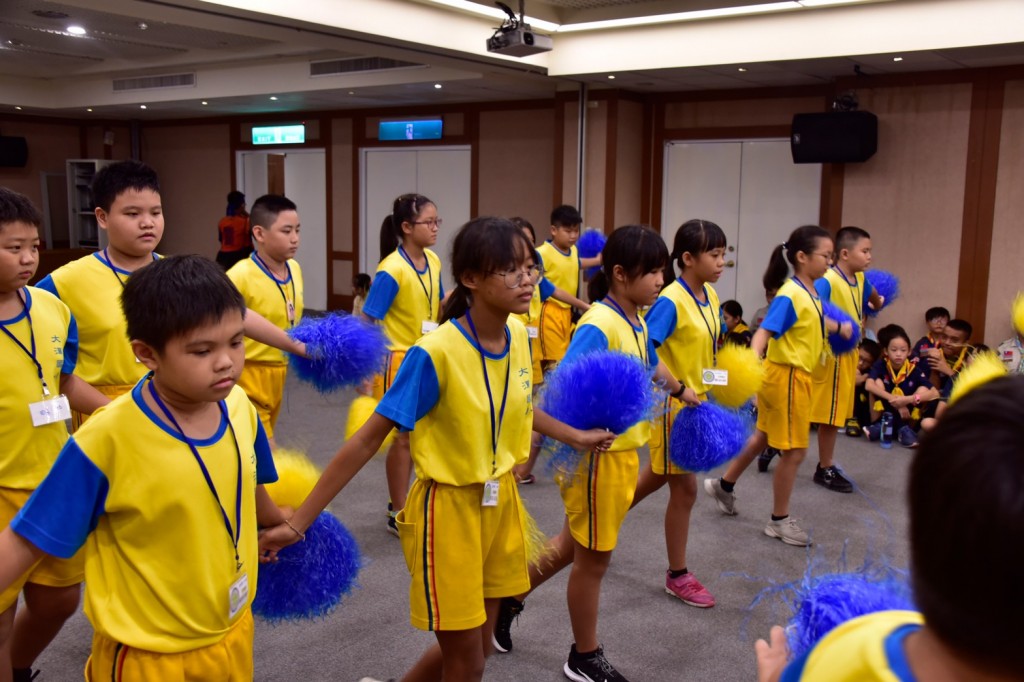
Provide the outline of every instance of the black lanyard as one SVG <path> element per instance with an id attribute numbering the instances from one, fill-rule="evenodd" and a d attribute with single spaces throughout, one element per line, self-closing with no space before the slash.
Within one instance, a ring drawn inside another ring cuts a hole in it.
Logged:
<path id="1" fill-rule="evenodd" d="M 645 366 L 649 363 L 646 351 L 647 342 L 646 333 L 644 331 L 644 343 L 642 347 L 635 328 L 622 307 L 609 295 L 600 301 L 612 308 L 624 319 L 633 334 L 636 345 L 640 354 L 640 358 L 644 362 Z"/>
<path id="2" fill-rule="evenodd" d="M 467 310 L 466 319 L 474 338 L 480 356 L 485 386 L 489 402 L 492 449 L 492 476 L 496 475 L 496 452 L 506 405 L 510 375 L 511 353 L 511 340 L 506 327 L 505 335 L 506 339 L 506 367 L 505 384 L 500 407 L 496 422 L 495 417 L 495 405 L 489 381 L 484 352 L 469 311 Z"/>
<path id="3" fill-rule="evenodd" d="M 415 265 L 402 246 L 398 245 L 398 250 L 402 258 L 407 262 L 414 272 L 419 283 L 427 299 L 428 307 L 428 319 L 433 321 L 434 317 L 432 306 L 433 290 L 433 282 L 431 272 L 429 259 L 424 251 L 424 258 L 426 266 L 426 273 L 429 284 L 429 290 L 422 280 L 421 273 L 416 269 Z"/>
<path id="4" fill-rule="evenodd" d="M 280 293 L 285 304 L 286 314 L 286 318 L 290 326 L 294 326 L 295 322 L 295 307 L 297 298 L 296 293 L 295 282 L 287 262 L 285 262 L 287 277 L 286 281 L 290 281 L 292 290 L 292 302 L 290 303 L 280 281 L 276 277 L 270 269 L 257 253 L 253 252 L 252 257 L 259 265 L 276 285 Z"/>
<path id="5" fill-rule="evenodd" d="M 702 290 L 705 297 L 706 305 L 702 305 L 684 279 L 681 276 L 678 280 L 682 286 L 693 299 L 710 335 L 713 359 L 713 366 L 717 368 L 717 343 L 720 332 L 720 323 L 717 317 L 715 317 L 715 325 L 716 329 L 713 330 L 704 313 L 704 307 L 710 308 L 710 299 L 708 295 L 706 285 L 702 285 Z"/>
<path id="6" fill-rule="evenodd" d="M 819 316 L 821 327 L 821 333 L 823 341 L 826 339 L 825 324 L 825 317 L 822 305 L 815 303 L 816 298 L 798 278 L 794 276 L 792 280 L 798 284 L 808 295 L 811 298 L 812 304 Z"/>
<path id="7" fill-rule="evenodd" d="M 186 435 L 172 414 L 159 396 L 150 377 L 149 384 L 150 393 L 156 403 L 170 422 L 177 430 L 190 449 L 221 512 L 226 529 L 233 546 L 236 565 L 236 571 L 241 569 L 242 563 L 239 558 L 238 546 L 240 535 L 241 523 L 242 479 L 242 461 L 236 433 L 230 421 L 224 401 L 220 401 L 218 405 L 232 435 L 235 447 L 237 459 L 237 473 L 235 519 L 235 530 L 232 529 L 229 517 L 221 502 L 215 486 L 193 440 Z"/>
<path id="8" fill-rule="evenodd" d="M 44 398 L 50 396 L 50 392 L 46 381 L 44 377 L 43 369 L 36 356 L 36 345 L 29 308 L 27 301 L 27 293 L 25 293 L 23 298 L 19 296 L 29 328 L 29 332 L 31 349 L 27 348 L 11 331 L 7 329 L 7 324 L 0 325 L 0 329 L 24 352 L 35 365 L 37 369 L 38 376 L 42 384 L 43 394 Z"/>
<path id="9" fill-rule="evenodd" d="M 859 324 L 863 321 L 862 308 L 858 300 L 859 296 L 855 295 L 854 294 L 855 289 L 859 295 L 860 291 L 860 287 L 856 280 L 856 276 L 854 274 L 854 282 L 850 282 L 843 271 L 837 266 L 833 266 L 833 269 L 841 276 L 843 280 L 850 288 L 850 293 L 857 318 Z"/>

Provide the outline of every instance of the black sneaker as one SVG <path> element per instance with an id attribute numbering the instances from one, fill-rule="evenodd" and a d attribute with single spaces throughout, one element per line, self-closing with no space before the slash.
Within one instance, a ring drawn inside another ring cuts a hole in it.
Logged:
<path id="1" fill-rule="evenodd" d="M 844 477 L 838 468 L 835 465 L 823 468 L 817 463 L 813 479 L 814 482 L 830 490 L 843 493 L 852 493 L 853 489 L 852 483 Z"/>
<path id="2" fill-rule="evenodd" d="M 578 654 L 574 643 L 571 648 L 567 662 L 563 666 L 564 675 L 575 682 L 629 682 L 605 658 L 602 647 L 588 654 Z"/>
<path id="3" fill-rule="evenodd" d="M 513 597 L 505 597 L 500 600 L 499 608 L 492 640 L 495 650 L 500 653 L 509 653 L 513 647 L 510 630 L 513 622 L 524 609 L 525 602 L 517 600 Z"/>
<path id="4" fill-rule="evenodd" d="M 768 471 L 771 461 L 775 456 L 780 454 L 779 449 L 768 447 L 765 451 L 758 455 L 757 462 L 758 471 L 764 473 Z"/>

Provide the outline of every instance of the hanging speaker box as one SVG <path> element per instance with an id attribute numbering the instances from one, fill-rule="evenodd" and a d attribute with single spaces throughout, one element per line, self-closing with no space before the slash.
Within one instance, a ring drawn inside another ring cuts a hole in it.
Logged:
<path id="1" fill-rule="evenodd" d="M 872 157 L 877 149 L 877 139 L 878 119 L 874 114 L 865 111 L 833 112 L 794 115 L 790 137 L 793 163 L 840 163 L 863 162 Z"/>
<path id="2" fill-rule="evenodd" d="M 22 137 L 0 136 L 0 167 L 23 167 L 27 165 L 28 151 L 26 138 Z"/>

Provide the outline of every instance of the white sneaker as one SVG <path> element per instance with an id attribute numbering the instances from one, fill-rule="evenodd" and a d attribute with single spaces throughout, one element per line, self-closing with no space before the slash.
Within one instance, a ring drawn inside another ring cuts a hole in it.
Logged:
<path id="1" fill-rule="evenodd" d="M 798 526 L 795 520 L 788 515 L 786 518 L 778 521 L 771 520 L 765 527 L 764 532 L 768 536 L 777 538 L 790 545 L 797 546 L 808 546 L 812 544 L 807 533 Z"/>
<path id="2" fill-rule="evenodd" d="M 714 499 L 718 507 L 723 514 L 730 515 L 737 515 L 735 507 L 736 496 L 734 492 L 726 492 L 721 485 L 720 479 L 716 478 L 708 478 L 704 480 L 703 486 L 706 493 Z"/>

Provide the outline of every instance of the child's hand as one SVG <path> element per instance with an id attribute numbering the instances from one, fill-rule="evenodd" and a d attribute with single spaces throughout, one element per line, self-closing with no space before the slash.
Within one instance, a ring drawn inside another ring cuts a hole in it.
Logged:
<path id="1" fill-rule="evenodd" d="M 259 559 L 260 563 L 276 562 L 278 551 L 302 539 L 286 522 L 273 527 L 261 530 L 258 537 L 259 547 Z"/>
<path id="2" fill-rule="evenodd" d="M 777 625 L 770 630 L 770 643 L 760 638 L 755 644 L 755 653 L 757 661 L 758 682 L 777 682 L 786 666 L 788 654 L 788 648 L 786 642 L 784 629 Z"/>
<path id="3" fill-rule="evenodd" d="M 700 399 L 692 388 L 686 387 L 679 399 L 687 405 L 690 406 L 697 406 L 701 404 Z"/>
<path id="4" fill-rule="evenodd" d="M 568 444 L 577 450 L 586 451 L 603 452 L 607 450 L 615 439 L 616 435 L 606 430 L 598 429 L 593 429 L 585 431 L 574 430 L 572 441 Z"/>
<path id="5" fill-rule="evenodd" d="M 845 322 L 839 325 L 839 332 L 840 336 L 844 339 L 850 339 L 853 334 L 853 327 L 851 322 Z"/>
<path id="6" fill-rule="evenodd" d="M 908 407 L 903 406 L 899 408 L 899 413 L 905 421 L 909 421 L 911 417 L 910 412 Z"/>

